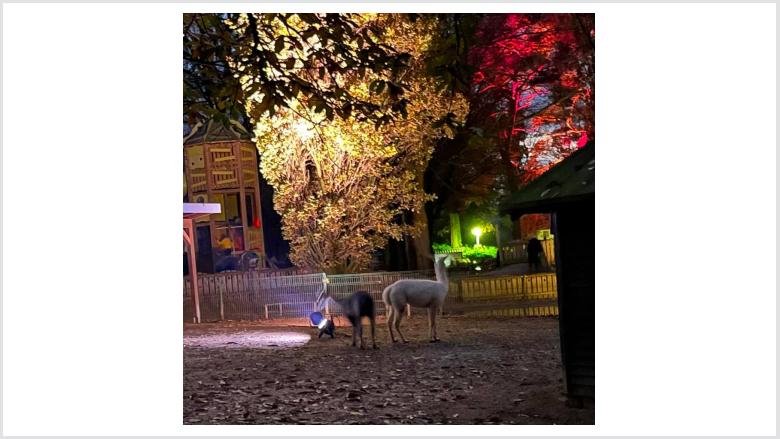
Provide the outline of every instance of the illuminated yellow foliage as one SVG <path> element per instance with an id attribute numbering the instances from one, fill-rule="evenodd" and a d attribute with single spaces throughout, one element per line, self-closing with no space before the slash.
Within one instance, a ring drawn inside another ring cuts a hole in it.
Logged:
<path id="1" fill-rule="evenodd" d="M 408 86 L 403 96 L 408 99 L 407 115 L 377 129 L 374 124 L 359 121 L 354 118 L 328 120 L 325 114 L 314 112 L 309 104 L 296 98 L 288 101 L 289 106 L 269 117 L 261 105 L 263 96 L 252 96 L 246 108 L 254 121 L 257 146 L 261 155 L 261 173 L 275 189 L 274 206 L 282 218 L 283 237 L 290 242 L 290 257 L 296 265 L 322 269 L 328 272 L 351 272 L 367 269 L 374 251 L 386 245 L 388 238 L 402 239 L 404 235 L 418 236 L 423 230 L 396 221 L 401 212 L 421 212 L 425 202 L 433 198 L 422 189 L 422 177 L 433 152 L 435 139 L 453 135 L 446 124 L 434 128 L 436 121 L 450 113 L 461 122 L 469 109 L 464 97 L 437 90 L 435 79 L 425 76 L 422 63 L 433 32 L 430 23 L 411 23 L 397 15 L 362 15 L 357 20 L 375 20 L 386 29 L 383 42 L 399 51 L 411 53 L 410 67 L 398 81 Z M 342 82 L 350 93 L 381 104 L 382 94 L 370 94 L 370 84 L 378 78 L 369 76 L 322 78 Z"/>

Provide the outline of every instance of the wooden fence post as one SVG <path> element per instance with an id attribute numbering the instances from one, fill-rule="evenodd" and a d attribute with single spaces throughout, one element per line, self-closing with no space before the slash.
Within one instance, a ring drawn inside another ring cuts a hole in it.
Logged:
<path id="1" fill-rule="evenodd" d="M 220 320 L 223 321 L 225 320 L 224 313 L 224 305 L 223 292 L 223 288 L 219 288 L 219 304 Z"/>
<path id="2" fill-rule="evenodd" d="M 525 299 L 524 293 L 525 287 L 525 275 L 519 275 L 519 299 L 521 300 Z"/>

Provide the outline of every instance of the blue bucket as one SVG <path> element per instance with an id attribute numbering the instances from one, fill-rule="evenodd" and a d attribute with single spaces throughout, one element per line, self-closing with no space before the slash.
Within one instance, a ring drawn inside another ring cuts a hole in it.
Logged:
<path id="1" fill-rule="evenodd" d="M 321 321 L 322 321 L 324 317 L 323 316 L 320 312 L 312 312 L 314 313 L 310 314 L 310 319 L 312 326 L 318 326 Z"/>

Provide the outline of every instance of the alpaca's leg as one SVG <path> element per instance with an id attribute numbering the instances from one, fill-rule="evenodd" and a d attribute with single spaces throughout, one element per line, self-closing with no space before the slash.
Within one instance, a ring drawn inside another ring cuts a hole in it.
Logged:
<path id="1" fill-rule="evenodd" d="M 363 334 L 362 321 L 362 317 L 358 322 L 358 327 L 357 325 L 360 341 L 360 349 L 365 349 L 365 343 Z"/>
<path id="2" fill-rule="evenodd" d="M 353 324 L 352 337 L 352 347 L 356 347 L 357 331 L 358 328 L 354 325 Z"/>
<path id="3" fill-rule="evenodd" d="M 388 329 L 391 339 L 391 341 L 395 344 L 396 340 L 394 336 L 392 326 L 394 319 L 395 312 L 394 311 L 394 307 L 391 305 L 387 307 L 389 308 L 387 322 Z"/>
<path id="4" fill-rule="evenodd" d="M 433 342 L 435 337 L 434 336 L 433 328 L 434 316 L 435 308 L 436 307 L 432 306 L 427 309 L 428 310 L 429 332 L 429 337 L 431 342 Z"/>
<path id="5" fill-rule="evenodd" d="M 432 332 L 432 341 L 437 342 L 440 340 L 437 335 L 436 318 L 436 316 L 438 312 L 438 305 L 433 305 L 430 309 L 431 322 Z"/>
<path id="6" fill-rule="evenodd" d="M 395 328 L 402 341 L 405 343 L 409 342 L 408 341 L 403 335 L 400 329 L 400 325 L 403 317 L 403 307 L 399 308 L 401 309 L 397 308 L 394 311 L 395 316 L 394 323 Z"/>
<path id="7" fill-rule="evenodd" d="M 372 347 L 373 349 L 377 349 L 377 346 L 375 340 L 375 318 L 371 317 L 370 320 L 371 329 Z"/>

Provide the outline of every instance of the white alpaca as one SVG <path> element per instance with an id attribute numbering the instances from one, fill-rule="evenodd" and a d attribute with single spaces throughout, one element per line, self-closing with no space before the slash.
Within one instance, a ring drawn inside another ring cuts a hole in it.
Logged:
<path id="1" fill-rule="evenodd" d="M 403 312 L 407 304 L 414 307 L 428 308 L 430 342 L 439 342 L 436 331 L 436 316 L 438 311 L 442 306 L 448 292 L 449 282 L 446 270 L 445 262 L 450 256 L 437 255 L 434 265 L 437 280 L 403 279 L 395 282 L 384 289 L 382 296 L 383 301 L 389 311 L 388 318 L 388 327 L 392 341 L 397 342 L 393 333 L 393 325 L 404 343 L 408 342 L 400 331 L 400 324 L 403 316 Z"/>

